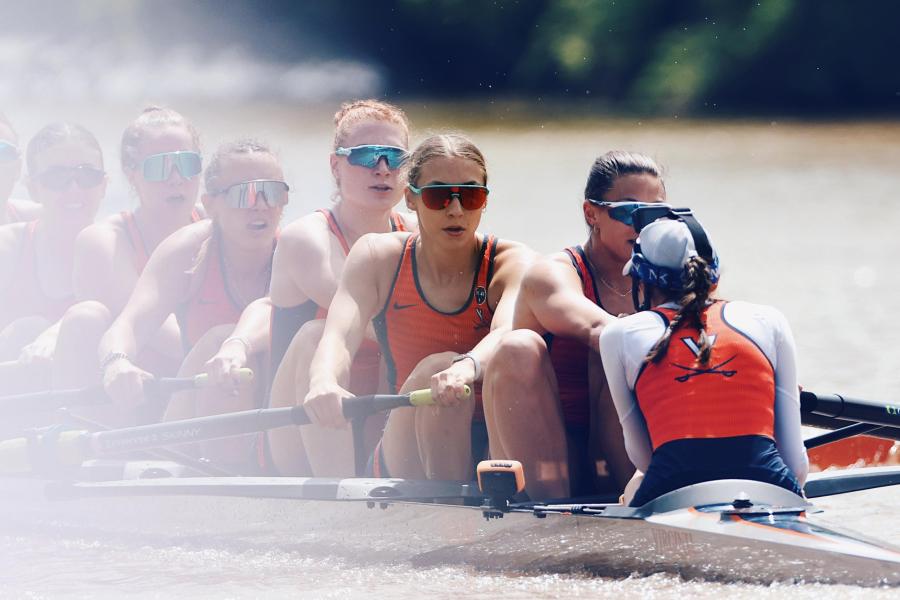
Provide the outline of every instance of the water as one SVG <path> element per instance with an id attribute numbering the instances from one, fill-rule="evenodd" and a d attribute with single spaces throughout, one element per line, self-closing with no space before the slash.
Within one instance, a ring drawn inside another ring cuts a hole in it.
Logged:
<path id="1" fill-rule="evenodd" d="M 482 107 L 408 104 L 418 140 L 428 130 L 461 129 L 471 134 L 487 155 L 492 192 L 482 229 L 526 242 L 545 253 L 587 238 L 580 210 L 583 186 L 593 157 L 617 147 L 648 152 L 666 166 L 669 201 L 692 206 L 710 231 L 723 263 L 721 296 L 775 304 L 789 317 L 797 340 L 802 385 L 810 390 L 889 400 L 900 387 L 899 330 L 893 312 L 900 289 L 895 273 L 900 205 L 895 200 L 900 151 L 900 122 L 686 122 L 682 120 L 596 120 L 566 116 L 566 111 L 532 113 L 517 106 L 485 103 Z M 359 597 L 412 598 L 421 596 L 485 598 L 620 597 L 783 597 L 895 597 L 895 591 L 810 585 L 772 587 L 685 581 L 669 575 L 607 579 L 582 576 L 491 574 L 458 567 L 415 569 L 402 565 L 372 565 L 345 558 L 313 556 L 291 547 L 266 550 L 204 549 L 188 546 L 162 547 L 89 539 L 64 540 L 0 534 L 0 597 L 175 597 Z M 222 140 L 248 134 L 268 139 L 280 150 L 293 194 L 286 221 L 329 203 L 333 187 L 327 165 L 334 106 L 212 106 L 185 102 L 177 107 L 195 120 L 203 135 L 207 154 Z M 31 104 L 6 108 L 25 138 L 46 121 L 65 117 L 78 120 L 97 133 L 107 151 L 113 181 L 105 211 L 119 210 L 133 202 L 118 171 L 116 145 L 125 123 L 138 112 L 140 104 L 109 106 L 100 115 L 88 105 L 44 106 Z M 890 489 L 829 500 L 833 518 L 843 524 L 900 544 L 900 521 L 893 512 L 900 494 Z"/>

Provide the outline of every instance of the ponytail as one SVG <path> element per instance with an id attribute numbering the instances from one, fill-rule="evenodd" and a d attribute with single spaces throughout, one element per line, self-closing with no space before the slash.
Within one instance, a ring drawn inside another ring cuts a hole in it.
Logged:
<path id="1" fill-rule="evenodd" d="M 669 324 L 664 334 L 653 347 L 645 360 L 645 364 L 659 362 L 666 353 L 673 333 L 684 323 L 693 324 L 699 331 L 699 353 L 698 357 L 701 364 L 707 364 L 711 355 L 712 345 L 706 330 L 705 310 L 714 281 L 712 273 L 706 260 L 698 256 L 689 259 L 684 268 L 683 280 L 685 284 L 683 288 L 681 297 L 677 300 L 680 308 Z"/>

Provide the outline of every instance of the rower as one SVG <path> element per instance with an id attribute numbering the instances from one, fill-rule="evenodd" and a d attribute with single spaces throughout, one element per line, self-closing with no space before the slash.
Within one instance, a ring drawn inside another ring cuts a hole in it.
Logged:
<path id="1" fill-rule="evenodd" d="M 155 248 L 174 231 L 200 219 L 196 204 L 199 190 L 201 165 L 199 133 L 185 117 L 172 109 L 150 106 L 125 128 L 121 144 L 121 166 L 139 203 L 135 210 L 117 213 L 85 229 L 79 237 L 75 249 L 74 284 L 79 303 L 70 308 L 63 317 L 53 353 L 53 384 L 56 389 L 68 389 L 100 384 L 99 366 L 96 351 L 99 340 L 125 305 Z M 184 357 L 176 321 L 171 315 L 136 359 L 143 369 L 158 376 L 174 376 Z M 108 426 L 123 426 L 135 424 L 138 415 L 121 407 L 102 406 L 78 412 Z"/>
<path id="2" fill-rule="evenodd" d="M 271 406 L 277 407 L 301 405 L 309 389 L 309 365 L 324 328 L 324 320 L 350 249 L 364 234 L 416 230 L 415 214 L 395 212 L 395 206 L 404 196 L 400 170 L 408 157 L 409 125 L 405 113 L 398 107 L 376 100 L 359 100 L 343 104 L 334 116 L 335 131 L 330 159 L 331 170 L 336 186 L 336 200 L 331 207 L 317 210 L 285 227 L 275 254 L 272 278 L 272 366 L 277 369 L 271 389 Z M 308 425 L 302 439 L 298 428 L 281 428 L 269 432 L 271 458 L 279 472 L 288 475 L 349 476 L 354 473 L 354 450 L 349 431 L 336 431 Z M 368 328 L 363 342 L 352 363 L 349 388 L 355 395 L 373 394 L 378 390 L 383 371 L 381 352 L 372 329 Z M 383 430 L 385 414 L 377 414 L 366 420 L 366 454 L 372 451 Z"/>
<path id="3" fill-rule="evenodd" d="M 82 230 L 92 223 L 106 191 L 107 181 L 101 148 L 94 135 L 81 126 L 67 123 L 56 123 L 44 127 L 31 139 L 26 150 L 27 184 L 31 198 L 42 204 L 41 217 L 37 220 L 0 227 L 0 329 L 0 360 L 13 362 L 0 364 L 0 392 L 5 394 L 32 390 L 48 379 L 48 364 L 34 364 L 35 369 L 22 369 L 16 360 L 26 344 L 36 342 L 36 338 L 58 320 L 74 301 L 72 282 L 75 241 Z"/>
<path id="4" fill-rule="evenodd" d="M 751 479 L 778 485 L 800 495 L 809 468 L 802 438 L 794 340 L 785 317 L 775 307 L 710 298 L 719 280 L 719 259 L 704 229 L 688 210 L 661 206 L 640 208 L 634 214 L 634 226 L 640 237 L 623 272 L 633 279 L 633 302 L 638 312 L 608 326 L 599 338 L 603 364 L 623 430 L 628 455 L 640 473 L 626 490 L 625 501 L 638 507 L 662 494 L 687 485 L 717 479 Z"/>
<path id="5" fill-rule="evenodd" d="M 483 369 L 489 364 L 501 335 L 511 327 L 512 313 L 522 274 L 531 261 L 531 252 L 523 245 L 476 232 L 489 195 L 484 157 L 474 143 L 462 135 L 450 134 L 429 137 L 416 148 L 409 160 L 406 203 L 418 216 L 420 234 L 396 233 L 364 236 L 351 250 L 327 318 L 324 334 L 312 360 L 310 390 L 303 407 L 317 425 L 336 428 L 346 424 L 340 410 L 342 398 L 353 395 L 347 390 L 351 360 L 365 335 L 366 324 L 373 319 L 387 365 L 389 389 L 403 392 L 430 386 L 438 406 L 392 410 L 373 461 L 374 475 L 422 479 L 471 480 L 475 474 L 472 459 L 484 458 L 486 438 L 479 393 L 474 398 L 465 391 L 472 385 L 478 393 Z"/>
<path id="6" fill-rule="evenodd" d="M 585 189 L 582 210 L 590 231 L 587 243 L 568 248 L 536 263 L 528 272 L 516 305 L 512 331 L 504 335 L 485 377 L 485 412 L 490 436 L 492 458 L 520 459 L 526 470 L 528 495 L 534 500 L 590 495 L 602 491 L 621 491 L 633 472 L 622 442 L 622 434 L 596 352 L 591 353 L 604 326 L 615 320 L 614 316 L 634 311 L 629 294 L 630 280 L 620 272 L 630 256 L 636 235 L 631 225 L 631 216 L 638 207 L 664 201 L 666 194 L 660 168 L 651 158 L 637 153 L 611 151 L 595 159 Z M 596 464 L 603 459 L 613 482 L 598 477 Z"/>
<path id="7" fill-rule="evenodd" d="M 160 244 L 139 279 L 128 302 L 101 341 L 98 351 L 105 390 L 117 403 L 138 404 L 143 398 L 143 384 L 154 376 L 134 363 L 132 358 L 146 347 L 170 313 L 176 315 L 186 355 L 178 374 L 185 377 L 206 371 L 215 385 L 174 395 L 168 406 L 165 418 L 176 419 L 250 409 L 262 405 L 264 376 L 255 378 L 256 385 L 246 382 L 240 371 L 247 366 L 260 373 L 269 347 L 269 311 L 256 309 L 257 323 L 250 337 L 238 338 L 230 334 L 241 315 L 251 302 L 267 294 L 278 227 L 289 189 L 277 157 L 267 145 L 252 139 L 223 144 L 213 155 L 205 172 L 205 191 L 201 199 L 210 218 L 179 229 Z M 204 454 L 247 473 L 257 466 L 256 436 L 205 445 Z"/>
<path id="8" fill-rule="evenodd" d="M 21 173 L 22 162 L 17 133 L 8 118 L 0 111 L 0 226 L 12 223 L 30 221 L 38 218 L 40 211 L 40 205 L 32 201 L 13 199 L 11 195 Z"/>

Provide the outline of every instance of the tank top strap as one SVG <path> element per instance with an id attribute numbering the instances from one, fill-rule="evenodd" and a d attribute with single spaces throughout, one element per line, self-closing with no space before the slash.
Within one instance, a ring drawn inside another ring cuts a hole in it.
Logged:
<path id="1" fill-rule="evenodd" d="M 575 245 L 564 250 L 569 256 L 572 263 L 577 272 L 582 284 L 582 291 L 585 296 L 593 302 L 602 308 L 602 304 L 595 276 L 590 262 L 582 245 Z"/>
<path id="2" fill-rule="evenodd" d="M 350 248 L 345 236 L 340 228 L 340 227 L 332 210 L 328 209 L 318 209 L 317 212 L 321 213 L 326 219 L 330 232 L 337 238 L 345 254 L 349 254 Z"/>
<path id="3" fill-rule="evenodd" d="M 389 218 L 390 220 L 391 231 L 395 232 L 399 231 L 404 232 L 408 231 L 404 223 L 400 214 L 392 211 Z"/>
<path id="4" fill-rule="evenodd" d="M 133 212 L 121 211 L 120 215 L 125 233 L 134 251 L 134 265 L 138 273 L 141 273 L 149 260 L 149 256 L 144 239 L 136 223 Z"/>

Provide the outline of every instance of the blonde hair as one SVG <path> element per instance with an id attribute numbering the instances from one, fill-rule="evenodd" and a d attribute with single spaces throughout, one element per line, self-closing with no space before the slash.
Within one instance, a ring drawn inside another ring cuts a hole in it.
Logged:
<path id="1" fill-rule="evenodd" d="M 195 127 L 182 115 L 173 109 L 153 105 L 145 107 L 140 115 L 123 131 L 120 152 L 121 167 L 126 171 L 137 166 L 138 145 L 148 130 L 157 129 L 169 126 L 183 127 L 191 136 L 194 148 L 198 153 L 200 149 L 200 136 Z"/>
<path id="2" fill-rule="evenodd" d="M 391 122 L 399 126 L 403 130 L 406 146 L 409 142 L 409 123 L 405 112 L 400 108 L 389 103 L 373 99 L 365 99 L 344 103 L 334 115 L 335 131 L 333 149 L 343 146 L 351 130 L 359 123 L 371 120 Z"/>
<path id="3" fill-rule="evenodd" d="M 423 167 L 430 160 L 440 157 L 457 157 L 473 161 L 480 167 L 483 175 L 483 184 L 487 186 L 488 178 L 485 158 L 476 145 L 465 135 L 457 133 L 446 133 L 431 136 L 422 141 L 413 152 L 407 163 L 407 179 L 408 183 L 416 186 Z"/>
<path id="4" fill-rule="evenodd" d="M 277 159 L 277 155 L 271 147 L 266 143 L 257 139 L 247 138 L 244 138 L 222 144 L 216 151 L 211 158 L 206 168 L 204 175 L 205 186 L 208 193 L 214 193 L 220 191 L 216 186 L 216 181 L 221 174 L 223 160 L 231 155 L 260 153 L 269 154 Z"/>

